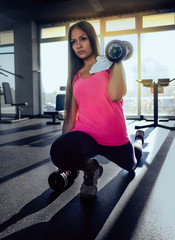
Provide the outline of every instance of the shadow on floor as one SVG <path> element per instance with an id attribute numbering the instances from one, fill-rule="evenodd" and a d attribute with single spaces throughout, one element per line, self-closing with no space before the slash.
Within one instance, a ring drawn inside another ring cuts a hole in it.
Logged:
<path id="1" fill-rule="evenodd" d="M 106 238 L 101 238 L 104 240 L 112 240 L 116 239 L 116 236 L 120 236 L 119 240 L 128 240 L 132 239 L 133 234 L 136 227 L 149 198 L 155 183 L 158 177 L 163 165 L 170 148 L 175 136 L 175 132 L 174 131 L 170 131 L 167 137 L 163 143 L 155 157 L 150 165 L 148 164 L 147 163 L 148 170 L 144 176 L 142 180 L 136 189 L 131 198 L 128 202 L 124 209 L 122 211 L 121 215 L 116 219 L 115 223 L 111 224 L 110 229 L 108 229 L 108 233 Z M 141 239 L 147 239 L 142 236 L 143 238 Z M 155 239 L 154 237 L 150 239 Z M 163 239 L 166 239 L 166 235 L 165 238 Z M 173 238 L 170 239 L 174 239 L 174 236 Z M 159 218 L 159 216 L 156 217 Z"/>
<path id="2" fill-rule="evenodd" d="M 13 173 L 12 173 L 0 178 L 0 184 L 10 180 L 19 176 L 26 173 L 27 172 L 39 167 L 52 161 L 50 160 L 52 159 L 48 158 L 46 159 L 45 159 L 39 162 L 33 164 L 29 166 L 19 170 Z"/>
<path id="3" fill-rule="evenodd" d="M 94 200 L 81 200 L 79 194 L 75 197 L 64 207 L 52 217 L 50 221 L 41 223 L 38 218 L 39 223 L 26 228 L 3 238 L 5 240 L 41 240 L 59 240 L 94 240 L 104 225 L 106 221 L 132 180 L 134 176 L 131 176 L 125 172 L 127 171 L 121 170 L 118 175 L 114 178 L 101 189 Z M 173 131 L 170 131 L 155 157 L 150 165 L 145 160 L 146 155 L 144 155 L 144 161 L 148 168 L 148 170 L 133 194 L 119 216 L 110 226 L 107 230 L 107 238 L 102 238 L 108 240 L 117 240 L 116 236 L 120 236 L 119 240 L 128 240 L 132 238 L 132 236 L 153 188 L 174 138 L 175 134 Z M 59 202 L 58 196 L 53 196 L 49 189 L 40 196 L 28 204 L 18 213 L 1 225 L 2 230 L 27 216 L 44 208 L 49 204 L 56 200 Z"/>
<path id="4" fill-rule="evenodd" d="M 21 127 L 18 127 L 16 124 L 15 127 L 11 129 L 1 130 L 0 131 L 0 135 L 3 136 L 1 135 L 6 135 L 16 133 L 27 131 L 31 131 L 38 130 L 44 128 L 46 128 L 48 125 L 45 123 L 36 123 L 38 124 L 29 125 Z"/>
<path id="5" fill-rule="evenodd" d="M 7 146 L 5 145 L 12 146 L 22 146 L 27 145 L 31 147 L 44 147 L 52 144 L 56 139 L 59 135 L 60 133 L 61 135 L 61 130 L 59 129 L 45 133 L 39 134 L 32 136 L 27 137 L 16 140 L 10 141 L 8 143 L 4 143 L 0 144 L 0 147 Z M 53 136 L 54 133 L 58 134 L 56 135 L 58 136 Z"/>
<path id="6" fill-rule="evenodd" d="M 96 236 L 104 224 L 106 220 L 117 203 L 123 194 L 127 187 L 134 177 L 135 174 L 131 175 L 122 169 L 117 176 L 113 179 L 99 192 L 97 197 L 93 200 L 84 200 L 80 198 L 79 194 L 74 198 L 63 208 L 59 212 L 55 214 L 49 222 L 45 223 L 39 223 L 35 225 L 29 227 L 2 239 L 8 239 L 35 240 L 50 240 L 48 239 L 57 240 L 68 239 L 73 240 L 73 239 L 77 240 L 84 239 L 93 240 Z M 57 198 L 57 197 L 50 196 L 49 190 L 48 190 L 28 204 L 18 213 L 1 225 L 1 230 L 2 230 L 20 220 L 26 216 L 38 211 L 45 207 Z M 46 195 L 47 195 L 50 200 L 47 199 Z M 57 200 L 59 205 L 59 197 Z M 40 198 L 44 198 L 44 200 Z"/>

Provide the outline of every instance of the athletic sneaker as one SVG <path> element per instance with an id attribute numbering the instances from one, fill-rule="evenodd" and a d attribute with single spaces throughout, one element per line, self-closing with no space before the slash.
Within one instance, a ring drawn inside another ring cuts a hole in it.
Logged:
<path id="1" fill-rule="evenodd" d="M 81 186 L 80 191 L 80 196 L 86 198 L 92 198 L 96 196 L 98 190 L 97 187 L 97 179 L 100 178 L 103 172 L 103 168 L 95 159 L 93 160 L 97 162 L 97 168 L 93 171 L 84 171 L 84 181 Z"/>
<path id="2" fill-rule="evenodd" d="M 142 141 L 142 146 L 144 143 L 144 131 L 140 130 L 137 130 L 135 137 L 135 141 L 140 140 Z"/>
<path id="3" fill-rule="evenodd" d="M 136 133 L 134 142 L 133 144 L 135 152 L 135 155 L 138 162 L 139 163 L 141 156 L 142 158 L 142 153 L 144 141 L 144 131 L 140 130 L 139 129 Z"/>

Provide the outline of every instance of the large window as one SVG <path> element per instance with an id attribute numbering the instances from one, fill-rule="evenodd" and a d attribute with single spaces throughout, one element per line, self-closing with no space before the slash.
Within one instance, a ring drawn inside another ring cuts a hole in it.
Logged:
<path id="1" fill-rule="evenodd" d="M 173 79 L 175 76 L 175 63 L 174 65 L 175 47 L 174 43 L 175 41 L 175 31 L 168 31 L 164 32 L 145 33 L 141 35 L 141 79 L 153 79 L 154 82 L 157 82 L 159 78 L 168 78 Z M 162 89 L 160 89 L 158 98 L 159 112 L 160 115 L 175 115 L 175 84 L 173 81 L 169 86 Z M 149 114 L 147 115 L 153 114 L 153 94 L 151 89 L 149 88 L 142 87 L 141 92 L 142 90 L 141 99 L 141 104 L 142 114 Z"/>
<path id="2" fill-rule="evenodd" d="M 143 28 L 154 27 L 161 26 L 165 26 L 174 25 L 175 23 L 175 13 L 165 13 L 163 14 L 159 14 L 153 15 L 143 16 Z"/>
<path id="3" fill-rule="evenodd" d="M 124 30 L 135 29 L 136 25 L 135 24 L 135 17 L 131 17 L 133 18 L 123 18 L 117 19 L 107 20 L 106 23 L 106 32 L 111 32 L 115 31 Z"/>
<path id="4" fill-rule="evenodd" d="M 2 82 L 9 82 L 9 84 L 10 84 L 13 97 L 15 97 L 15 78 L 13 74 L 15 73 L 14 62 L 14 45 L 13 47 L 14 40 L 13 31 L 7 31 L 3 32 L 0 32 L 0 87 L 2 87 Z M 2 94 L 0 99 L 1 103 L 1 108 L 0 110 L 2 114 L 14 114 L 15 112 L 15 107 L 12 107 L 7 104 L 4 104 L 4 97 Z"/>
<path id="5" fill-rule="evenodd" d="M 60 91 L 60 87 L 62 86 L 66 86 L 67 80 L 67 75 L 68 69 L 67 58 L 68 54 L 67 49 L 67 41 L 62 41 L 58 42 L 54 42 L 46 43 L 41 44 L 41 66 L 42 72 L 41 70 L 42 76 L 42 95 L 43 111 L 52 110 L 55 108 L 56 96 Z"/>
<path id="6" fill-rule="evenodd" d="M 41 29 L 41 39 L 56 38 L 60 37 L 64 37 L 66 34 L 66 27 L 64 26 L 57 26 L 53 27 L 49 27 Z"/>
<path id="7" fill-rule="evenodd" d="M 108 42 L 114 39 L 129 41 L 133 46 L 134 51 L 132 57 L 128 60 L 123 62 L 125 70 L 127 82 L 127 94 L 124 99 L 124 109 L 126 116 L 139 116 L 140 114 L 147 115 L 153 115 L 153 96 L 152 89 L 144 87 L 136 82 L 137 79 L 146 79 L 150 78 L 156 81 L 160 78 L 169 78 L 171 79 L 175 77 L 175 70 L 173 57 L 175 54 L 175 13 L 146 14 L 145 15 L 137 14 L 128 16 L 112 17 L 92 20 L 88 20 L 95 28 L 101 46 L 102 54 L 104 54 L 104 49 Z M 68 28 L 74 23 L 72 22 L 57 26 L 53 26 L 49 28 L 43 28 L 41 32 L 41 64 L 43 99 L 43 110 L 55 108 L 55 96 L 60 90 L 60 86 L 65 86 L 67 81 L 67 36 Z M 162 88 L 159 94 L 159 115 L 167 115 L 171 116 L 175 115 L 175 80 L 170 86 Z"/>

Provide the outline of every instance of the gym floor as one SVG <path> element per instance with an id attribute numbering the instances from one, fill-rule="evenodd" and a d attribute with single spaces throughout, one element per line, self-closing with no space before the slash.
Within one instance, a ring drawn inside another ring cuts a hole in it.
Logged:
<path id="1" fill-rule="evenodd" d="M 175 194 L 174 190 L 175 176 L 174 172 L 175 166 L 175 131 L 171 131 L 161 128 L 144 128 L 145 134 L 145 139 L 143 155 L 140 165 L 136 170 L 133 176 L 128 175 L 127 171 L 123 170 L 99 155 L 96 159 L 104 166 L 104 172 L 98 183 L 99 191 L 97 197 L 93 200 L 80 200 L 79 191 L 83 176 L 82 171 L 75 181 L 73 185 L 59 195 L 55 193 L 48 185 L 48 177 L 55 169 L 50 159 L 49 150 L 52 143 L 61 133 L 61 129 L 62 125 L 46 125 L 47 119 L 31 119 L 23 122 L 8 124 L 0 124 L 0 162 L 1 166 L 0 171 L 0 239 L 43 240 L 105 240 L 130 240 L 138 240 L 142 239 L 147 240 L 175 240 Z M 144 122 L 128 121 L 127 122 L 129 136 L 133 141 L 135 132 L 134 126 Z M 163 124 L 174 126 L 175 122 L 171 121 Z"/>

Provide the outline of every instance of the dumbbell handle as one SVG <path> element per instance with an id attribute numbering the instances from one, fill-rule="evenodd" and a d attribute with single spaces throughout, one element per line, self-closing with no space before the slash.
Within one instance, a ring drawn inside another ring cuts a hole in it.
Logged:
<path id="1" fill-rule="evenodd" d="M 105 50 L 106 57 L 111 61 L 114 62 L 118 62 L 129 59 L 132 55 L 133 51 L 133 47 L 132 47 L 131 43 L 130 43 L 126 41 L 117 40 L 113 40 L 109 42 L 106 47 Z"/>

